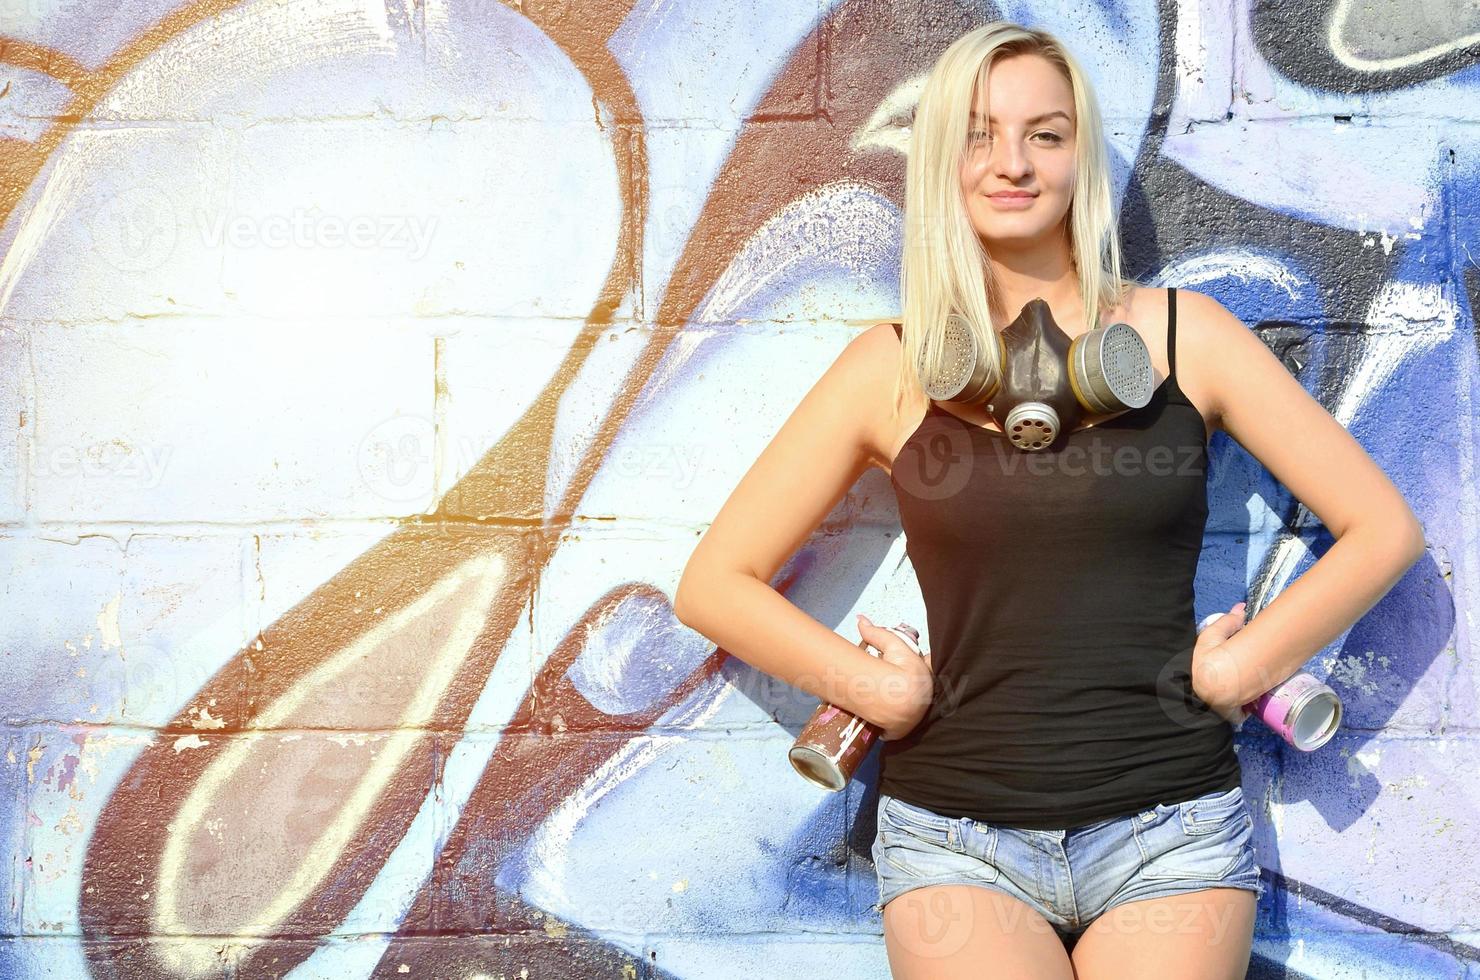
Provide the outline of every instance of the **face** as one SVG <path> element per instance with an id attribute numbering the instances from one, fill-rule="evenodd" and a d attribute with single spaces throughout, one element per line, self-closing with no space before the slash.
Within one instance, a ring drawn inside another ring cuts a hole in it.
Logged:
<path id="1" fill-rule="evenodd" d="M 961 172 L 962 196 L 975 231 L 991 246 L 1024 245 L 1048 235 L 1060 235 L 1074 190 L 1075 118 L 1071 85 L 1058 69 L 1041 56 L 1028 54 L 1001 58 L 991 66 L 987 79 L 990 108 L 979 95 L 973 107 Z"/>

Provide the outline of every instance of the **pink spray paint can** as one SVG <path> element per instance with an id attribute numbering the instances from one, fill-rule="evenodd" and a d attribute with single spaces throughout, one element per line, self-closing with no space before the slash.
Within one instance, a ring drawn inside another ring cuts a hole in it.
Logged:
<path id="1" fill-rule="evenodd" d="M 818 706 L 789 751 L 789 760 L 798 773 L 811 782 L 825 790 L 838 791 L 845 787 L 882 733 L 882 729 L 846 710 L 828 703 L 823 703 Z M 915 653 L 921 653 L 918 645 L 919 633 L 912 627 L 902 623 L 894 627 L 884 627 L 904 639 Z M 875 657 L 879 653 L 862 639 L 858 645 Z"/>
<path id="2" fill-rule="evenodd" d="M 1327 743 L 1338 729 L 1342 715 L 1342 703 L 1331 688 L 1308 673 L 1299 673 L 1289 678 L 1255 700 L 1244 705 L 1244 709 L 1263 721 L 1289 744 L 1301 751 L 1312 751 Z"/>
<path id="3" fill-rule="evenodd" d="M 1260 696 L 1241 707 L 1252 716 L 1257 717 L 1297 750 L 1310 752 L 1327 743 L 1339 728 L 1344 708 L 1338 696 L 1327 684 L 1304 672 L 1295 674 Z M 1198 625 L 1199 632 L 1225 614 L 1213 612 Z"/>

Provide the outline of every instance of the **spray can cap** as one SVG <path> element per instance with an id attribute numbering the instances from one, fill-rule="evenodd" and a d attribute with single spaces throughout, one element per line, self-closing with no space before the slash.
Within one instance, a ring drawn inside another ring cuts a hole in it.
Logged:
<path id="1" fill-rule="evenodd" d="M 904 623 L 900 623 L 891 628 L 897 631 L 902 632 L 907 634 L 916 646 L 918 646 L 919 638 L 919 631 L 910 625 Z"/>

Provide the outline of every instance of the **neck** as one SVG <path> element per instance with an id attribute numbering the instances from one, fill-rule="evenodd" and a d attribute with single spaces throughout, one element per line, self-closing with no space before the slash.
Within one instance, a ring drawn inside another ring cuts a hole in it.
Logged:
<path id="1" fill-rule="evenodd" d="M 1025 243 L 989 243 L 987 247 L 1004 326 L 1015 318 L 1026 303 L 1035 298 L 1040 298 L 1047 302 L 1057 322 L 1063 325 L 1077 325 L 1083 317 L 1078 277 L 1071 260 L 1067 238 L 1060 233 Z"/>

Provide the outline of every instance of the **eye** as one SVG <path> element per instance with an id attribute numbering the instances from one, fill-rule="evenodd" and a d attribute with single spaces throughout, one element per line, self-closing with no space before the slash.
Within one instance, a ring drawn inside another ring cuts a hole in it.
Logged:
<path id="1" fill-rule="evenodd" d="M 1043 131 L 1034 135 L 1046 137 L 1053 143 L 1060 143 L 1064 141 L 1058 134 L 1048 131 Z"/>
<path id="2" fill-rule="evenodd" d="M 986 131 L 978 129 L 974 129 L 969 132 L 968 137 L 973 140 L 981 138 L 989 138 L 989 133 Z"/>

